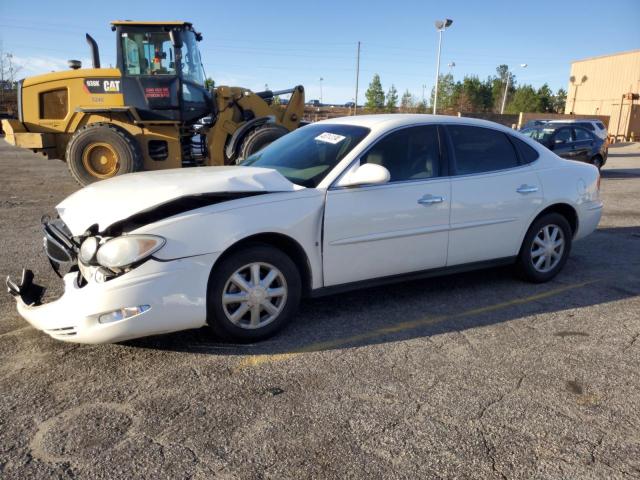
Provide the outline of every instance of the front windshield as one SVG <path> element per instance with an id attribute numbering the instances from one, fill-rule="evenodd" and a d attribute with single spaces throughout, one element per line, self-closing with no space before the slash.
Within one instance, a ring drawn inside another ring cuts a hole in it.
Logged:
<path id="1" fill-rule="evenodd" d="M 555 130 L 551 128 L 530 128 L 528 129 L 522 129 L 521 133 L 535 140 L 544 145 L 548 145 L 550 142 Z"/>
<path id="2" fill-rule="evenodd" d="M 370 130 L 361 126 L 330 124 L 312 124 L 299 129 L 282 137 L 265 148 L 247 158 L 241 165 L 269 168 L 275 169 L 290 181 L 296 184 L 311 188 L 316 187 L 329 172 L 368 134 Z"/>
<path id="3" fill-rule="evenodd" d="M 182 64 L 182 71 L 184 79 L 195 83 L 199 85 L 204 85 L 205 81 L 204 72 L 195 34 L 191 31 L 183 31 Z"/>

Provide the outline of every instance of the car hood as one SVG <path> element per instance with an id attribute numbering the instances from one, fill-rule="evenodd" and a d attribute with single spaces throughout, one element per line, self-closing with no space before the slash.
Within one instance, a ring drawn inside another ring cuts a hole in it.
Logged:
<path id="1" fill-rule="evenodd" d="M 155 208 L 162 209 L 163 205 L 174 205 L 180 198 L 210 198 L 218 194 L 251 194 L 292 191 L 305 188 L 292 183 L 275 170 L 266 168 L 233 166 L 220 166 L 162 170 L 129 174 L 97 182 L 79 190 L 62 201 L 56 208 L 61 218 L 74 236 L 81 235 L 91 226 L 97 224 L 98 230 L 102 231 L 116 222 L 121 221 L 134 215 Z M 204 204 L 191 201 L 195 209 Z M 175 210 L 167 209 L 168 216 Z M 228 195 L 228 199 L 233 199 L 234 195 Z"/>

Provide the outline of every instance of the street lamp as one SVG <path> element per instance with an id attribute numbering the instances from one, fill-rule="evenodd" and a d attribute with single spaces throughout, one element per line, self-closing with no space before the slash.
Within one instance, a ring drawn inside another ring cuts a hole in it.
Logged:
<path id="1" fill-rule="evenodd" d="M 323 92 L 322 87 L 323 77 L 321 77 L 319 78 L 320 86 L 320 103 L 322 106 L 323 102 Z"/>
<path id="2" fill-rule="evenodd" d="M 504 112 L 505 105 L 506 101 L 507 93 L 509 85 L 510 77 L 509 72 L 507 69 L 505 89 L 500 113 L 503 114 Z M 521 68 L 525 68 L 529 65 L 525 63 L 519 65 Z"/>
<path id="3" fill-rule="evenodd" d="M 444 20 L 439 20 L 435 21 L 435 26 L 439 33 L 438 51 L 437 58 L 437 66 L 435 84 L 435 92 L 433 108 L 433 114 L 436 115 L 438 92 L 438 87 L 440 67 L 441 46 L 442 42 L 442 34 L 446 28 L 448 28 L 454 21 L 450 19 L 446 19 Z"/>

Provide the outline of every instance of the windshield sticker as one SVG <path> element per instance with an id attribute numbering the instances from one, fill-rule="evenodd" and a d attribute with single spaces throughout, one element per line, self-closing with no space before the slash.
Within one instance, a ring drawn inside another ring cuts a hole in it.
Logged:
<path id="1" fill-rule="evenodd" d="M 315 137 L 315 140 L 322 142 L 333 144 L 337 144 L 344 140 L 346 137 L 341 135 L 325 132 Z"/>

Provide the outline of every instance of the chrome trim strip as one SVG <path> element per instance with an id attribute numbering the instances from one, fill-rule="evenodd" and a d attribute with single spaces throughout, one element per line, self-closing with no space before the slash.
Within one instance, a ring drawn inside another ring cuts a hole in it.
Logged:
<path id="1" fill-rule="evenodd" d="M 494 220 L 487 220 L 481 221 L 465 222 L 451 225 L 449 230 L 453 231 L 484 226 L 500 224 L 513 222 L 519 219 L 516 217 L 507 218 Z"/>
<path id="2" fill-rule="evenodd" d="M 449 230 L 449 225 L 435 225 L 437 226 L 424 227 L 420 228 L 386 232 L 355 236 L 337 240 L 330 242 L 330 245 L 346 245 L 366 242 L 383 240 L 413 236 L 433 233 L 437 233 Z"/>

